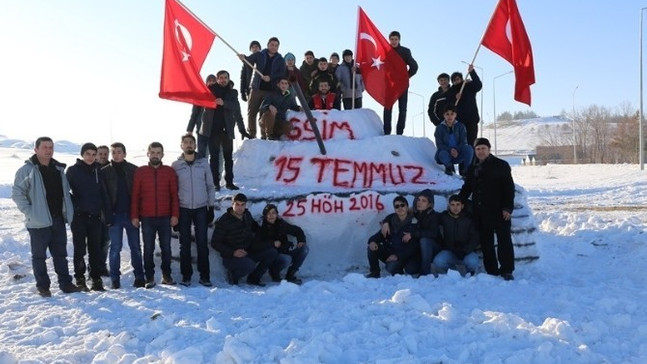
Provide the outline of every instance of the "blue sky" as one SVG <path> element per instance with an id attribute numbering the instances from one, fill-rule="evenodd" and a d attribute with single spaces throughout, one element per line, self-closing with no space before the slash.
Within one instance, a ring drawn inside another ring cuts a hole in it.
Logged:
<path id="1" fill-rule="evenodd" d="M 5 47 L 0 67 L 0 135 L 30 139 L 44 135 L 81 142 L 90 140 L 99 144 L 119 140 L 140 147 L 153 140 L 177 144 L 190 114 L 190 105 L 158 99 L 164 1 L 6 1 L 0 14 L 0 42 Z M 280 53 L 293 52 L 300 64 L 304 52 L 310 48 L 318 57 L 355 48 L 357 6 L 361 6 L 385 36 L 393 29 L 402 33 L 402 45 L 410 48 L 421 69 L 411 80 L 407 134 L 422 136 L 423 112 L 437 87 L 436 77 L 441 72 L 466 71 L 463 61 L 471 61 L 496 4 L 496 0 L 427 1 L 401 0 L 396 5 L 376 1 L 274 2 L 185 0 L 184 4 L 240 52 L 247 52 L 250 40 L 259 40 L 264 46 L 271 35 L 281 39 Z M 628 103 L 637 109 L 639 104 L 639 21 L 641 7 L 647 6 L 633 1 L 544 1 L 517 0 L 533 48 L 537 83 L 532 87 L 533 99 L 531 109 L 543 117 L 596 104 L 614 109 Z M 483 113 L 486 124 L 493 119 L 493 77 L 511 70 L 509 63 L 482 47 L 474 65 L 484 68 Z M 225 44 L 216 39 L 202 71 L 203 75 L 226 69 L 239 81 L 240 62 Z M 514 75 L 507 75 L 496 80 L 496 112 L 528 110 L 526 105 L 513 101 Z M 381 108 L 365 93 L 365 105 L 381 113 Z M 424 114 L 426 135 L 433 135 L 432 125 Z"/>

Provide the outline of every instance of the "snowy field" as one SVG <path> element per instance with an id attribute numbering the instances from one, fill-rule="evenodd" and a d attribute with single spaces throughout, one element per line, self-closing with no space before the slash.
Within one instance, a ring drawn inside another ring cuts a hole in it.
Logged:
<path id="1" fill-rule="evenodd" d="M 133 289 L 127 249 L 122 252 L 122 289 L 64 295 L 53 285 L 51 299 L 37 296 L 31 268 L 29 241 L 22 217 L 10 197 L 14 172 L 31 152 L 14 148 L 0 148 L 0 216 L 0 363 L 287 363 L 647 363 L 647 329 L 645 267 L 647 257 L 647 174 L 634 165 L 514 166 L 513 175 L 516 183 L 524 187 L 539 230 L 536 236 L 539 259 L 531 264 L 518 264 L 514 282 L 482 274 L 466 279 L 451 271 L 447 276 L 415 278 L 404 276 L 365 279 L 366 261 L 359 261 L 359 271 L 338 276 L 304 273 L 302 287 L 285 282 L 264 287 L 228 286 L 222 277 L 213 274 L 214 288 L 159 285 L 152 290 Z M 55 158 L 69 162 L 76 157 L 57 150 Z M 219 264 L 219 255 L 211 251 L 212 266 Z M 174 262 L 174 272 L 179 272 L 179 263 Z"/>

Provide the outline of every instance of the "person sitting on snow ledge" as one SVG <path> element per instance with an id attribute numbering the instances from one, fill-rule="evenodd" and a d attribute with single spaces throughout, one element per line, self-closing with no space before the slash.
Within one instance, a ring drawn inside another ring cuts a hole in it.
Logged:
<path id="1" fill-rule="evenodd" d="M 419 241 L 411 235 L 416 229 L 416 221 L 414 215 L 409 209 L 408 201 L 404 197 L 399 195 L 394 198 L 393 203 L 395 212 L 389 215 L 383 220 L 382 227 L 378 232 L 369 238 L 367 254 L 370 268 L 370 272 L 365 276 L 368 278 L 380 278 L 380 270 L 379 261 L 384 262 L 386 270 L 393 275 L 406 273 L 411 274 L 417 274 L 420 268 Z"/>
<path id="2" fill-rule="evenodd" d="M 454 164 L 460 164 L 460 175 L 465 176 L 474 156 L 474 151 L 472 147 L 467 141 L 467 133 L 465 125 L 456 120 L 456 107 L 450 104 L 445 107 L 444 112 L 444 121 L 437 126 L 434 134 L 437 150 L 435 156 L 436 162 L 445 166 L 445 173 L 451 176 L 454 172 Z"/>
<path id="3" fill-rule="evenodd" d="M 333 109 L 340 110 L 341 106 L 340 99 L 336 93 L 330 92 L 330 86 L 328 80 L 320 80 L 318 87 L 318 92 L 312 96 L 309 102 L 309 107 L 313 110 L 329 110 Z"/>
<path id="4" fill-rule="evenodd" d="M 448 209 L 441 214 L 440 222 L 443 238 L 443 250 L 437 254 L 433 261 L 434 267 L 442 273 L 446 273 L 448 269 L 458 270 L 464 276 L 466 273 L 475 274 L 480 265 L 480 259 L 475 251 L 479 243 L 478 234 L 476 230 L 474 220 L 464 210 L 464 204 L 462 198 L 457 195 L 453 195 L 449 198 Z M 464 266 L 465 271 L 463 271 L 461 266 Z"/>
<path id="5" fill-rule="evenodd" d="M 288 110 L 301 111 L 301 107 L 297 103 L 294 96 L 289 90 L 290 85 L 287 77 L 280 77 L 277 82 L 277 88 L 265 97 L 260 108 L 261 117 L 259 123 L 261 127 L 261 139 L 279 140 L 281 136 L 290 132 L 292 127 L 290 122 L 286 118 L 286 113 Z"/>

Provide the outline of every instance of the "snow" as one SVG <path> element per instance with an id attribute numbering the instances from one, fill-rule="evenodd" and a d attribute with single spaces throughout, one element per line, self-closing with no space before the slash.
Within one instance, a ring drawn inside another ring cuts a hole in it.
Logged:
<path id="1" fill-rule="evenodd" d="M 131 288 L 133 279 L 127 247 L 122 251 L 122 289 L 64 295 L 53 285 L 51 299 L 37 296 L 31 268 L 29 240 L 22 216 L 10 198 L 14 172 L 31 153 L 27 142 L 16 140 L 0 148 L 0 216 L 0 363 L 271 363 L 647 363 L 647 325 L 644 262 L 647 258 L 647 179 L 636 165 L 577 165 L 513 166 L 513 176 L 518 186 L 517 206 L 529 217 L 512 222 L 526 231 L 538 260 L 517 265 L 514 282 L 482 274 L 466 278 L 452 271 L 437 278 L 400 276 L 367 279 L 362 276 L 368 268 L 363 251 L 368 236 L 377 230 L 376 219 L 390 211 L 391 201 L 396 192 L 410 193 L 430 186 L 437 193 L 436 210 L 442 209 L 445 196 L 460 187 L 460 178 L 446 176 L 421 153 L 433 154 L 433 144 L 421 138 L 381 137 L 358 131 L 356 141 L 336 137 L 326 141 L 330 157 L 357 160 L 390 160 L 395 164 L 423 163 L 425 185 L 383 183 L 372 188 L 336 186 L 325 176 L 319 184 L 306 168 L 293 185 L 276 183 L 266 166 L 251 165 L 252 156 L 265 152 L 264 161 L 283 155 L 310 157 L 316 155 L 316 143 L 303 141 L 276 142 L 246 141 L 237 153 L 236 182 L 252 200 L 251 209 L 256 216 L 266 201 L 279 201 L 279 211 L 286 213 L 288 201 L 299 195 L 309 203 L 324 195 L 343 200 L 345 209 L 352 196 L 379 196 L 386 209 L 368 208 L 325 216 L 310 209 L 305 214 L 288 218 L 306 229 L 311 252 L 302 269 L 303 285 L 299 286 L 284 282 L 263 288 L 226 285 L 217 253 L 211 252 L 213 288 L 159 285 L 151 290 Z M 76 157 L 75 147 L 56 149 L 55 158 L 70 164 Z M 264 180 L 248 184 L 246 167 L 267 175 Z M 317 236 L 335 234 L 354 236 L 343 242 L 320 240 Z M 333 268 L 316 262 L 337 256 L 343 263 Z M 141 155 L 129 158 L 138 165 L 145 162 Z M 169 151 L 163 160 L 169 165 L 174 157 Z M 179 262 L 172 262 L 174 274 L 179 273 Z M 397 150 L 401 160 L 389 153 Z"/>

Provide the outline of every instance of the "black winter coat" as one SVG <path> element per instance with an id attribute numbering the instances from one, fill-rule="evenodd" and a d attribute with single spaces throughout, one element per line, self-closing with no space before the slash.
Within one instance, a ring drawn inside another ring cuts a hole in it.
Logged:
<path id="1" fill-rule="evenodd" d="M 477 124 L 480 120 L 478 108 L 476 100 L 476 95 L 482 88 L 482 83 L 479 77 L 475 71 L 469 73 L 472 80 L 468 82 L 464 80 L 466 83 L 461 96 L 460 100 L 456 106 L 457 120 L 466 125 L 472 125 Z M 462 84 L 455 84 L 457 85 L 452 85 L 446 94 L 448 103 L 455 104 L 457 94 L 460 90 Z"/>
<path id="2" fill-rule="evenodd" d="M 238 94 L 237 90 L 233 89 L 234 82 L 230 81 L 223 99 L 224 103 L 220 108 L 224 109 L 225 126 L 226 132 L 230 139 L 235 139 L 234 126 L 237 125 L 240 134 L 242 135 L 246 133 L 240 106 L 238 99 Z M 205 108 L 202 114 L 202 124 L 198 134 L 208 137 L 211 137 L 212 128 L 213 126 L 215 109 L 209 108 Z M 223 86 L 215 85 L 211 85 L 209 89 Z"/>
<path id="3" fill-rule="evenodd" d="M 399 261 L 406 261 L 412 257 L 419 253 L 419 240 L 413 237 L 413 232 L 417 229 L 413 223 L 414 215 L 410 213 L 404 221 L 400 221 L 399 217 L 394 212 L 385 218 L 383 223 L 389 224 L 390 232 L 385 238 L 380 230 L 377 233 L 370 237 L 368 243 L 372 241 L 382 246 L 391 254 L 395 254 L 398 258 Z M 408 232 L 412 234 L 412 239 L 405 243 L 402 240 L 403 235 Z"/>
<path id="4" fill-rule="evenodd" d="M 245 210 L 242 220 L 233 215 L 233 208 L 230 207 L 221 217 L 217 219 L 212 237 L 211 243 L 212 247 L 220 253 L 223 258 L 228 258 L 232 257 L 235 250 L 239 249 L 243 249 L 249 252 L 256 251 L 262 248 L 258 236 L 259 226 L 248 210 Z"/>
<path id="5" fill-rule="evenodd" d="M 424 211 L 415 211 L 414 216 L 416 219 L 416 224 L 415 222 L 416 229 L 412 231 L 412 236 L 418 240 L 421 238 L 428 238 L 433 239 L 437 241 L 439 240 L 439 222 L 440 214 L 433 209 L 434 208 L 430 208 Z"/>
<path id="6" fill-rule="evenodd" d="M 102 178 L 100 174 L 100 166 L 96 162 L 90 165 L 85 164 L 83 160 L 77 159 L 77 163 L 67 169 L 66 174 L 71 190 L 71 197 L 75 214 L 81 213 L 107 217 L 110 213 L 104 190 Z"/>
<path id="7" fill-rule="evenodd" d="M 288 235 L 296 237 L 297 242 L 306 242 L 306 238 L 303 230 L 298 226 L 291 224 L 279 217 L 275 223 L 271 224 L 264 220 L 260 228 L 259 237 L 263 245 L 267 245 L 274 246 L 274 241 L 280 241 L 282 245 L 278 248 L 278 252 L 286 254 L 294 244 L 288 240 Z"/>
<path id="8" fill-rule="evenodd" d="M 440 216 L 440 224 L 443 236 L 442 243 L 443 249 L 450 250 L 461 259 L 476 249 L 479 243 L 478 233 L 473 220 L 469 215 L 464 212 L 457 217 L 451 216 L 448 211 L 444 211 Z"/>

